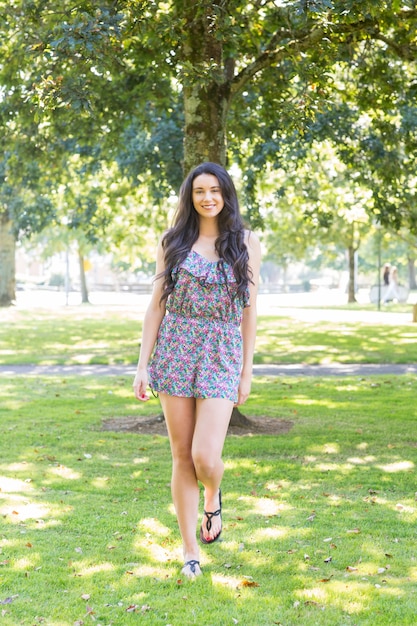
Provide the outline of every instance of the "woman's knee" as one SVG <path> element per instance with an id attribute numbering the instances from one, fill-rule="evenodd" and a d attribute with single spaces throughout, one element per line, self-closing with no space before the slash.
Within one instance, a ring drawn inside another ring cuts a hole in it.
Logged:
<path id="1" fill-rule="evenodd" d="M 197 477 L 201 478 L 210 479 L 217 476 L 219 472 L 223 471 L 223 463 L 220 457 L 216 455 L 210 454 L 203 450 L 194 450 L 192 456 L 195 469 Z"/>

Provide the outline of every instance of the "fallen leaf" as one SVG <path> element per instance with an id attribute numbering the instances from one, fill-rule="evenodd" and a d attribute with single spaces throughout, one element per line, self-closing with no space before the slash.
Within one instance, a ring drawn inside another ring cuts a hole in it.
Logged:
<path id="1" fill-rule="evenodd" d="M 357 571 L 358 571 L 358 568 L 351 566 L 347 566 L 346 569 L 348 571 L 352 571 L 350 572 Z"/>
<path id="2" fill-rule="evenodd" d="M 82 593 L 81 598 L 86 601 L 90 599 L 90 594 L 83 594 Z"/>
<path id="3" fill-rule="evenodd" d="M 323 582 L 324 583 L 329 582 L 333 576 L 332 574 L 329 578 L 324 578 L 319 581 L 319 582 Z"/>
<path id="4" fill-rule="evenodd" d="M 332 557 L 330 556 L 325 559 L 324 560 L 325 563 L 328 563 L 332 561 Z"/>
<path id="5" fill-rule="evenodd" d="M 137 605 L 129 605 L 131 606 L 127 607 L 126 612 L 131 612 L 129 613 L 136 612 L 137 608 Z"/>
<path id="6" fill-rule="evenodd" d="M 248 580 L 246 579 L 241 582 L 242 586 L 247 587 L 259 587 L 260 585 L 254 581 Z"/>
<path id="7" fill-rule="evenodd" d="M 352 529 L 345 531 L 350 534 L 360 534 L 360 529 L 356 528 Z"/>

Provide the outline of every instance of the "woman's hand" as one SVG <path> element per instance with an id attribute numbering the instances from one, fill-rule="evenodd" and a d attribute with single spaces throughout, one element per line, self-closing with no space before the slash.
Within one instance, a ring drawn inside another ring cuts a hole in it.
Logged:
<path id="1" fill-rule="evenodd" d="M 243 405 L 249 396 L 251 388 L 251 383 L 252 375 L 250 374 L 246 375 L 242 373 L 239 386 L 238 393 L 238 398 L 237 402 L 235 406 Z"/>
<path id="2" fill-rule="evenodd" d="M 148 384 L 148 375 L 146 369 L 138 369 L 135 376 L 133 383 L 133 388 L 135 397 L 139 400 L 144 402 L 149 400 L 149 396 L 146 391 Z"/>

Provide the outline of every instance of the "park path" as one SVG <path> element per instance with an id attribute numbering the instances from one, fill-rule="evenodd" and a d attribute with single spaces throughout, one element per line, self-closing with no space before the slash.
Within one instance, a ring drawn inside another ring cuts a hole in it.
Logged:
<path id="1" fill-rule="evenodd" d="M 345 364 L 336 363 L 323 365 L 285 364 L 263 365 L 254 365 L 253 372 L 255 376 L 345 376 L 358 375 L 362 376 L 377 375 L 386 375 L 417 374 L 417 364 Z M 7 378 L 27 376 L 124 376 L 129 376 L 133 378 L 136 368 L 133 366 L 117 365 L 0 365 L 0 378 Z"/>

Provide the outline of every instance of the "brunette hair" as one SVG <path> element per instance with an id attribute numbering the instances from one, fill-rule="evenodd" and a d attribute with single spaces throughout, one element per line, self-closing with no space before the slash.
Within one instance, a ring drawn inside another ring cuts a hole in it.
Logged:
<path id="1" fill-rule="evenodd" d="M 211 162 L 204 162 L 193 169 L 181 185 L 178 204 L 172 227 L 167 231 L 162 240 L 165 261 L 164 281 L 162 300 L 166 299 L 172 291 L 175 285 L 175 269 L 183 262 L 199 235 L 199 216 L 193 205 L 192 198 L 193 179 L 202 174 L 209 174 L 215 176 L 218 180 L 224 202 L 224 206 L 218 216 L 219 235 L 215 243 L 215 248 L 219 258 L 220 266 L 224 273 L 223 262 L 227 262 L 232 267 L 237 285 L 236 297 L 244 298 L 252 273 L 248 265 L 249 256 L 244 239 L 244 224 L 240 212 L 235 186 L 230 176 L 222 166 Z"/>

